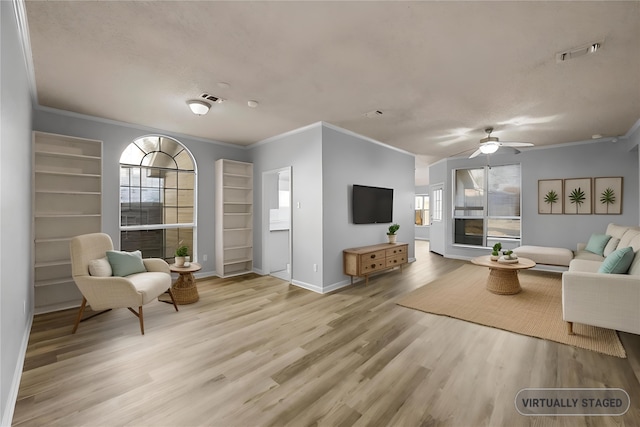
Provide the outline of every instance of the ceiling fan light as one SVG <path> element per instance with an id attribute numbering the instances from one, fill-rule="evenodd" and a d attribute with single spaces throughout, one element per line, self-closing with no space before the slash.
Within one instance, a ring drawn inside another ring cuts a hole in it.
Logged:
<path id="1" fill-rule="evenodd" d="M 498 149 L 500 145 L 496 142 L 491 141 L 484 144 L 483 144 L 479 147 L 480 151 L 484 154 L 491 154 L 495 153 Z"/>
<path id="2" fill-rule="evenodd" d="M 197 100 L 190 100 L 186 102 L 193 113 L 200 116 L 206 114 L 209 110 L 211 106 L 209 103 L 203 101 Z"/>

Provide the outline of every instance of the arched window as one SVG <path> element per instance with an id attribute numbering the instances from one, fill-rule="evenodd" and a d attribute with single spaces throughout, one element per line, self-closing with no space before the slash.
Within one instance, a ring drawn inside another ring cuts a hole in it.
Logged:
<path id="1" fill-rule="evenodd" d="M 194 160 L 186 148 L 174 139 L 163 136 L 146 136 L 137 139 L 126 148 L 120 157 L 120 171 L 121 249 L 126 251 L 141 250 L 144 257 L 157 257 L 172 262 L 176 248 L 181 245 L 186 245 L 189 249 L 189 255 L 194 259 L 196 218 L 195 213 L 196 168 Z"/>

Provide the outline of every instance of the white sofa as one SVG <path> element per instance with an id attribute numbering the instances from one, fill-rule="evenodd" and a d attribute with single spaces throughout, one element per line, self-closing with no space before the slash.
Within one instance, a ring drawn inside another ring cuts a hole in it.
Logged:
<path id="1" fill-rule="evenodd" d="M 609 255 L 613 250 L 631 246 L 635 252 L 635 256 L 627 274 L 610 274 L 598 273 L 599 268 L 606 257 L 585 251 L 586 244 L 578 244 L 574 259 L 569 263 L 569 270 L 563 273 L 562 282 L 563 319 L 568 323 L 568 332 L 573 334 L 573 322 L 633 333 L 640 334 L 640 256 L 638 252 L 640 248 L 640 227 L 631 227 L 609 224 L 606 230 L 605 234 L 613 236 L 603 254 Z"/>

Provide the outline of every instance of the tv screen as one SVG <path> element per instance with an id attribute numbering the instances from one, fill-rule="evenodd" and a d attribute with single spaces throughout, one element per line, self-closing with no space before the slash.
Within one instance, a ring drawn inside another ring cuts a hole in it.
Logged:
<path id="1" fill-rule="evenodd" d="M 353 185 L 352 196 L 352 202 L 353 224 L 392 223 L 393 205 L 393 189 L 357 185 Z"/>

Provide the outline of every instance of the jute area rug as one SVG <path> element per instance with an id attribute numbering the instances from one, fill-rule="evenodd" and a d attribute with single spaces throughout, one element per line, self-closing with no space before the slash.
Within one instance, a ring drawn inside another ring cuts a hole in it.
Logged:
<path id="1" fill-rule="evenodd" d="M 467 264 L 411 292 L 398 301 L 399 305 L 429 313 L 443 315 L 525 335 L 549 340 L 626 359 L 626 353 L 616 331 L 602 328 L 575 323 L 574 328 L 575 335 L 568 335 L 566 324 L 562 319 L 562 287 L 560 274 L 534 271 L 521 271 L 518 275 L 523 291 L 515 295 L 496 295 L 484 289 L 489 272 L 488 268 Z"/>

